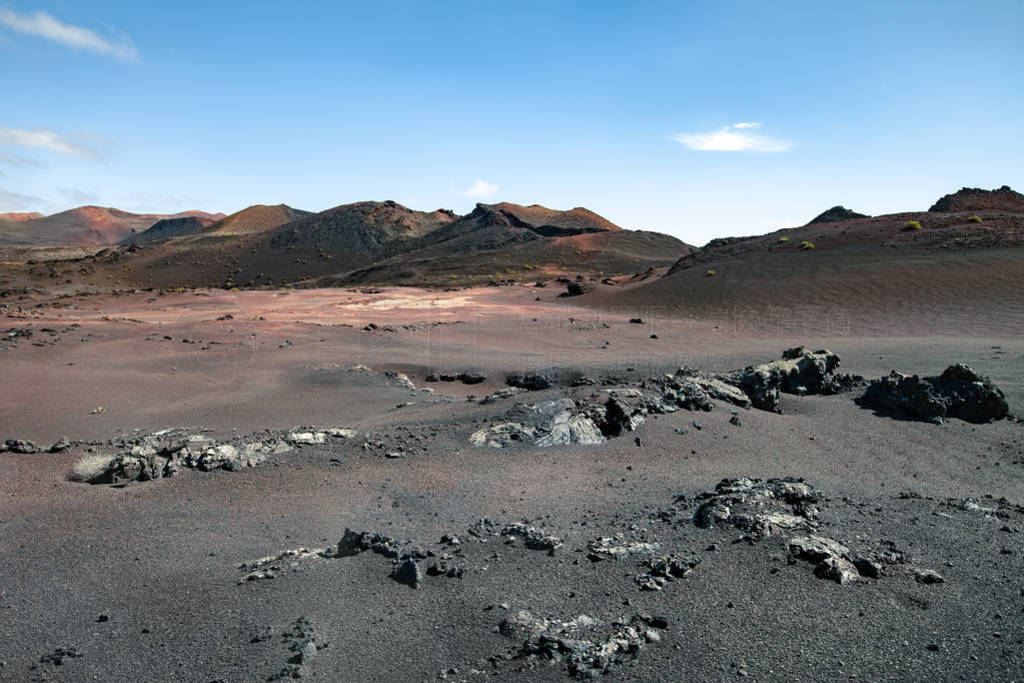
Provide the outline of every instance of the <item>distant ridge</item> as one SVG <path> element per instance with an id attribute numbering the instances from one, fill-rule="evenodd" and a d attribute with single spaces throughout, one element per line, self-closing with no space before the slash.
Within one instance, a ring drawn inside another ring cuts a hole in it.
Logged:
<path id="1" fill-rule="evenodd" d="M 11 212 L 9 213 L 0 213 L 0 221 L 22 222 L 44 217 L 44 214 L 37 212 Z"/>
<path id="2" fill-rule="evenodd" d="M 510 217 L 510 222 L 517 227 L 526 227 L 544 236 L 569 235 L 608 231 L 621 231 L 622 228 L 586 208 L 578 207 L 565 211 L 554 210 L 537 204 L 526 206 L 503 202 L 492 205 L 478 204 L 477 207 L 486 207 Z"/>
<path id="3" fill-rule="evenodd" d="M 140 233 L 162 219 L 186 216 L 195 216 L 212 219 L 218 218 L 222 215 L 192 210 L 169 215 L 161 214 L 137 214 L 110 207 L 85 206 L 26 221 L 0 221 L 0 245 L 55 246 L 98 246 L 115 244 L 133 232 Z"/>
<path id="4" fill-rule="evenodd" d="M 929 208 L 929 212 L 936 213 L 971 211 L 1007 211 L 1017 213 L 1024 213 L 1024 196 L 1005 185 L 997 189 L 991 191 L 978 188 L 969 188 L 965 187 L 954 193 L 945 195 Z"/>

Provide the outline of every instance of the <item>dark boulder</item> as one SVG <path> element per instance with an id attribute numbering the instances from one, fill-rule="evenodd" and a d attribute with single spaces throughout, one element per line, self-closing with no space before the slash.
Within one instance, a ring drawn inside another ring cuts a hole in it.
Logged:
<path id="1" fill-rule="evenodd" d="M 33 454 L 42 452 L 42 449 L 32 441 L 19 439 L 9 439 L 0 444 L 0 452 L 7 451 L 19 454 Z"/>
<path id="2" fill-rule="evenodd" d="M 548 389 L 555 385 L 555 379 L 552 375 L 545 373 L 527 373 L 525 374 L 514 374 L 506 376 L 506 384 L 510 386 L 533 391 Z"/>
<path id="3" fill-rule="evenodd" d="M 604 436 L 610 438 L 622 436 L 625 432 L 636 430 L 638 426 L 644 422 L 648 411 L 641 401 L 629 399 L 617 396 L 611 396 L 604 405 L 604 413 L 597 422 L 599 428 Z"/>
<path id="4" fill-rule="evenodd" d="M 47 449 L 47 453 L 59 453 L 67 451 L 73 445 L 70 440 L 65 437 L 62 437 Z"/>
<path id="5" fill-rule="evenodd" d="M 444 371 L 435 371 L 430 373 L 425 377 L 425 381 L 430 382 L 452 382 L 456 380 L 456 374 Z"/>
<path id="6" fill-rule="evenodd" d="M 566 291 L 558 296 L 563 297 L 570 297 L 582 295 L 592 290 L 592 287 L 584 282 L 574 281 L 568 283 L 566 287 Z"/>
<path id="7" fill-rule="evenodd" d="M 940 423 L 951 416 L 972 423 L 984 423 L 1006 418 L 1010 412 L 1003 392 L 987 378 L 977 374 L 966 364 L 960 363 L 948 367 L 941 375 L 930 377 L 907 375 L 894 371 L 890 375 L 873 380 L 860 401 L 862 405 L 891 415 Z"/>
<path id="8" fill-rule="evenodd" d="M 782 359 L 746 368 L 739 373 L 739 386 L 750 399 L 754 407 L 764 410 L 779 412 L 780 393 L 800 395 L 829 395 L 847 391 L 863 383 L 863 377 L 834 374 L 840 363 L 839 355 L 827 350 L 809 351 L 802 346 L 784 350 Z"/>
<path id="9" fill-rule="evenodd" d="M 419 588 L 423 580 L 423 572 L 419 564 L 415 559 L 407 557 L 396 563 L 392 572 L 391 577 L 396 581 L 414 588 Z"/>

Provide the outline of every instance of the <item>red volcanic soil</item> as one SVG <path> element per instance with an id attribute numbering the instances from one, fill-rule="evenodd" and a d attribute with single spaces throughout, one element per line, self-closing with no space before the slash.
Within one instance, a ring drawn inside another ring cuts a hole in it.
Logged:
<path id="1" fill-rule="evenodd" d="M 4 325 L 62 328 L 75 324 L 81 326 L 59 336 L 59 344 L 24 344 L 0 355 L 10 381 L 29 402 L 6 402 L 2 424 L 36 425 L 25 433 L 42 441 L 56 439 L 62 430 L 95 435 L 106 425 L 140 421 L 155 430 L 161 422 L 202 423 L 218 400 L 229 415 L 218 423 L 250 428 L 291 425 L 303 415 L 322 421 L 335 412 L 317 380 L 336 361 L 366 364 L 378 369 L 400 369 L 419 383 L 431 370 L 479 366 L 495 376 L 482 385 L 444 387 L 448 390 L 479 395 L 502 385 L 503 373 L 544 367 L 615 368 L 621 363 L 640 364 L 646 373 L 671 368 L 685 356 L 715 370 L 728 370 L 730 361 L 762 345 L 763 334 L 774 338 L 769 348 L 792 341 L 835 345 L 833 339 L 915 336 L 939 339 L 953 347 L 966 328 L 949 324 L 951 314 L 960 310 L 972 334 L 983 339 L 1016 335 L 1024 318 L 1023 305 L 1007 296 L 992 317 L 1005 323 L 977 326 L 966 307 L 935 301 L 936 318 L 891 316 L 883 290 L 866 290 L 854 309 L 843 313 L 844 326 L 820 326 L 794 300 L 793 313 L 764 328 L 740 324 L 726 325 L 721 316 L 678 316 L 670 308 L 638 303 L 631 310 L 648 322 L 644 325 L 627 325 L 628 314 L 594 305 L 623 288 L 598 284 L 594 295 L 563 299 L 559 289 L 520 286 L 443 291 L 392 287 L 371 293 L 340 289 L 234 292 L 216 290 L 161 294 L 62 296 L 39 294 L 3 299 Z M 28 378 L 46 367 L 77 389 L 63 391 L 67 417 L 53 422 L 44 408 L 55 387 Z M 383 326 L 426 325 L 421 329 L 373 333 L 361 329 L 369 323 Z M 303 384 L 311 402 L 287 402 L 285 393 Z M 627 288 L 642 302 L 654 281 Z M 97 405 L 107 406 L 102 417 L 88 414 Z M 737 303 L 723 301 L 723 313 L 737 310 Z M 122 366 L 128 361 L 141 364 L 137 371 Z M 281 350 L 286 339 L 295 345 Z"/>
<path id="2" fill-rule="evenodd" d="M 0 438 L 81 441 L 65 454 L 0 454 L 0 582 L 4 596 L 3 679 L 265 680 L 285 670 L 298 651 L 296 621 L 315 639 L 300 672 L 311 680 L 445 679 L 543 680 L 569 680 L 571 659 L 528 658 L 529 639 L 508 627 L 520 610 L 562 622 L 586 615 L 601 622 L 581 635 L 601 642 L 617 620 L 648 614 L 639 644 L 609 661 L 609 679 L 815 679 L 1013 679 L 1024 665 L 1018 642 L 1019 561 L 1024 553 L 1024 438 L 1017 422 L 929 424 L 888 419 L 856 406 L 855 395 L 783 396 L 783 414 L 729 407 L 649 416 L 633 433 L 590 446 L 478 448 L 468 442 L 475 429 L 504 422 L 511 405 L 565 398 L 565 386 L 484 404 L 466 399 L 504 387 L 504 374 L 550 367 L 585 375 L 598 382 L 570 390 L 575 399 L 606 400 L 613 376 L 642 378 L 687 365 L 718 372 L 774 357 L 795 343 L 830 347 L 842 356 L 842 370 L 876 377 L 893 369 L 930 374 L 963 360 L 1004 388 L 1014 414 L 1024 409 L 1024 344 L 1018 331 L 997 334 L 974 327 L 970 318 L 925 336 L 914 321 L 893 323 L 883 338 L 864 320 L 892 304 L 876 293 L 859 301 L 850 328 L 823 336 L 796 324 L 756 332 L 693 316 L 581 307 L 549 288 L 506 287 L 444 292 L 397 288 L 371 293 L 334 290 L 181 293 L 58 297 L 37 293 L 0 299 L 0 329 L 32 327 L 33 337 L 3 341 Z M 66 473 L 80 457 L 118 451 L 106 439 L 174 427 L 222 439 L 301 425 L 352 426 L 357 436 L 293 450 L 241 471 L 184 471 L 175 477 L 116 488 L 67 481 Z M 892 559 L 881 576 L 842 585 L 815 576 L 815 566 L 792 555 L 789 542 L 805 530 L 781 530 L 762 539 L 725 523 L 701 529 L 690 521 L 702 495 L 724 478 L 799 476 L 818 493 L 819 535 Z M 407 539 L 433 554 L 421 566 L 444 562 L 464 570 L 460 578 L 427 574 L 417 590 L 391 579 L 392 562 L 378 553 L 282 560 L 275 579 L 246 581 L 240 565 L 289 549 L 334 547 L 347 528 Z M 653 591 L 641 590 L 633 578 L 648 569 L 643 555 L 591 560 L 590 546 L 602 537 L 623 545 L 652 544 L 655 556 L 687 557 L 693 571 Z M 484 516 L 501 525 L 523 520 L 563 541 L 552 553 L 531 549 L 523 539 L 468 532 Z M 429 371 L 471 369 L 487 374 L 484 383 L 424 382 Z M 387 378 L 388 369 L 406 373 L 418 389 L 406 389 Z M 941 574 L 942 584 L 915 579 L 926 568 Z"/>

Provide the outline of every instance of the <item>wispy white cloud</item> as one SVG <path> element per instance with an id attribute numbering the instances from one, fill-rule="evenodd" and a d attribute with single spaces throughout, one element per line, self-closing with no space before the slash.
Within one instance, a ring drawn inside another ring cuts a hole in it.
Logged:
<path id="1" fill-rule="evenodd" d="M 7 191 L 0 187 L 0 212 L 9 212 L 47 208 L 50 203 L 41 198 Z"/>
<path id="2" fill-rule="evenodd" d="M 781 152 L 789 150 L 793 145 L 790 141 L 779 139 L 748 132 L 761 126 L 760 122 L 739 122 L 714 131 L 703 133 L 677 134 L 670 138 L 691 150 L 702 151 L 743 151 L 766 152 Z"/>
<path id="3" fill-rule="evenodd" d="M 24 167 L 45 168 L 45 164 L 35 159 L 18 156 L 13 156 L 0 152 L 0 164 L 4 164 L 15 167 Z"/>
<path id="4" fill-rule="evenodd" d="M 14 31 L 43 38 L 76 49 L 85 50 L 129 61 L 137 59 L 138 53 L 136 46 L 127 36 L 122 36 L 106 38 L 89 29 L 71 24 L 64 23 L 44 11 L 38 11 L 32 14 L 21 14 L 9 9 L 0 9 L 0 24 Z"/>
<path id="5" fill-rule="evenodd" d="M 485 199 L 497 193 L 500 188 L 493 184 L 487 182 L 481 179 L 476 179 L 472 186 L 461 193 L 465 196 L 482 199 Z"/>
<path id="6" fill-rule="evenodd" d="M 40 128 L 32 130 L 11 128 L 0 126 L 0 146 L 13 146 L 46 149 L 65 155 L 95 160 L 102 160 L 102 154 L 95 148 L 70 139 L 52 130 Z"/>

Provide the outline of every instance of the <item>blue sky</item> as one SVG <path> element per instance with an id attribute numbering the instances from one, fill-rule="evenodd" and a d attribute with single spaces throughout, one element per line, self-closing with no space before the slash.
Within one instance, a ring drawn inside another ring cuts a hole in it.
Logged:
<path id="1" fill-rule="evenodd" d="M 936 197 L 964 186 L 1024 185 L 1024 2 L 565 2 L 187 2 L 0 2 L 0 209 L 53 211 L 87 203 L 166 213 L 187 208 L 232 212 L 251 204 L 283 202 L 312 211 L 363 199 L 394 199 L 415 208 L 469 210 L 476 201 L 538 203 L 557 208 L 585 206 L 626 227 L 660 230 L 700 245 L 715 236 L 753 234 L 804 222 L 835 203 L 873 214 L 927 208 Z"/>

